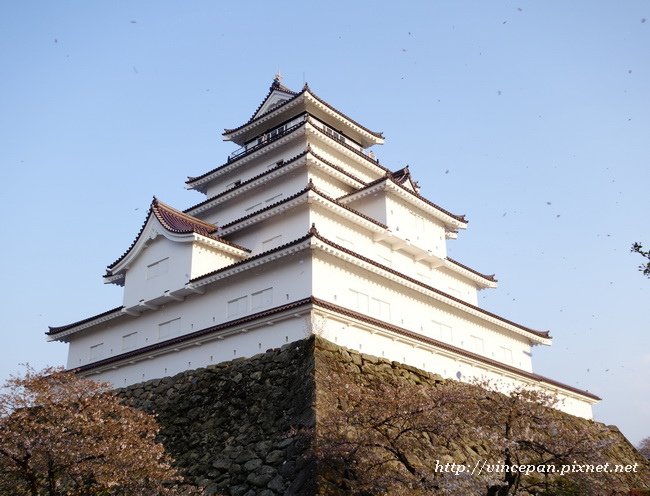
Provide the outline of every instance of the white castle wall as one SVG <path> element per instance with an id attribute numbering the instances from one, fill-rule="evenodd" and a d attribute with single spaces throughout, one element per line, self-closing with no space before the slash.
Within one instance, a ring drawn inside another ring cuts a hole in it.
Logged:
<path id="1" fill-rule="evenodd" d="M 318 251 L 313 261 L 314 296 L 358 312 L 461 348 L 527 371 L 532 371 L 531 350 L 530 341 L 525 337 L 503 329 L 447 305 L 442 304 L 423 294 L 359 268 L 351 263 L 346 263 L 330 255 Z M 359 349 L 359 343 L 353 347 Z"/>
<path id="2" fill-rule="evenodd" d="M 450 379 L 459 379 L 467 382 L 477 379 L 489 380 L 499 384 L 500 390 L 506 393 L 516 387 L 520 386 L 539 387 L 538 382 L 531 380 L 525 380 L 503 371 L 452 353 L 406 339 L 398 338 L 387 333 L 382 333 L 380 329 L 353 323 L 322 312 L 314 318 L 313 326 L 314 332 L 335 343 L 368 354 L 411 365 Z M 541 387 L 542 390 L 556 393 L 560 402 L 557 408 L 568 413 L 585 418 L 592 418 L 591 404 L 574 394 L 546 385 Z"/>
<path id="3" fill-rule="evenodd" d="M 270 308 L 308 297 L 311 293 L 310 261 L 308 255 L 300 253 L 291 257 L 280 259 L 232 276 L 212 286 L 205 294 L 191 296 L 181 302 L 173 301 L 154 310 L 147 311 L 136 317 L 129 317 L 79 333 L 70 342 L 67 367 L 74 368 L 97 360 L 114 356 L 133 349 L 150 345 Z M 262 294 L 254 301 L 254 295 L 270 289 L 270 292 Z M 137 333 L 135 338 L 129 335 Z"/>

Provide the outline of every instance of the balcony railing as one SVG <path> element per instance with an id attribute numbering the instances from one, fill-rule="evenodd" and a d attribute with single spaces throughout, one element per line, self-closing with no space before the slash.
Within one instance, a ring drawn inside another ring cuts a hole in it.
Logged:
<path id="1" fill-rule="evenodd" d="M 265 133 L 252 142 L 245 145 L 232 152 L 228 157 L 228 162 L 239 158 L 249 153 L 251 153 L 289 133 L 303 124 L 306 120 L 306 115 L 302 115 L 297 118 L 292 120 Z"/>

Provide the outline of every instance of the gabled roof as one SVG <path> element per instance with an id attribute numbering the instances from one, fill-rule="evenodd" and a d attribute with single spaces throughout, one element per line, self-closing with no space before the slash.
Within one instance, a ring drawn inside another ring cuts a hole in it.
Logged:
<path id="1" fill-rule="evenodd" d="M 164 227 L 171 232 L 179 234 L 184 234 L 193 232 L 205 236 L 210 236 L 217 230 L 217 226 L 175 209 L 161 202 L 154 197 L 150 210 Z"/>
<path id="2" fill-rule="evenodd" d="M 420 188 L 418 182 L 414 180 L 407 165 L 403 168 L 392 172 L 392 177 L 395 182 L 400 185 L 405 187 L 413 192 L 418 193 Z"/>
<path id="3" fill-rule="evenodd" d="M 107 267 L 105 278 L 109 278 L 115 275 L 114 270 L 133 251 L 143 235 L 147 227 L 154 219 L 167 231 L 176 235 L 183 235 L 196 234 L 217 241 L 234 249 L 250 253 L 249 249 L 239 246 L 216 235 L 217 226 L 178 210 L 160 201 L 154 197 L 151 204 L 146 218 L 141 228 L 136 237 L 127 250 L 114 262 Z"/>
<path id="4" fill-rule="evenodd" d="M 306 106 L 307 101 L 316 102 L 321 105 L 335 115 L 347 121 L 354 127 L 371 139 L 371 143 L 383 143 L 384 138 L 383 133 L 370 130 L 334 107 L 312 92 L 307 83 L 305 84 L 300 92 L 295 92 L 282 85 L 274 80 L 268 93 L 251 118 L 243 124 L 237 127 L 229 129 L 224 129 L 223 135 L 226 140 L 238 141 L 232 138 L 246 128 L 262 120 L 276 112 L 280 113 L 284 109 L 297 104 Z M 260 113 L 265 104 L 275 91 L 279 90 L 291 97 L 287 100 L 276 106 L 270 108 L 264 112 Z"/>
<path id="5" fill-rule="evenodd" d="M 205 200 L 186 209 L 184 212 L 188 213 L 205 206 L 238 190 L 245 190 L 247 186 L 254 183 L 259 180 L 293 164 L 298 160 L 306 156 L 311 157 L 340 174 L 361 185 L 367 184 L 363 180 L 352 174 L 341 167 L 331 162 L 312 151 L 309 146 L 306 150 L 288 159 L 284 160 L 276 165 L 252 177 L 232 186 L 226 190 L 219 193 Z"/>
<path id="6" fill-rule="evenodd" d="M 255 119 L 266 104 L 274 93 L 282 93 L 286 94 L 290 98 L 292 98 L 298 94 L 282 84 L 279 74 L 276 74 L 272 83 L 265 98 L 257 108 L 251 117 L 248 122 L 249 123 Z M 270 111 L 271 109 L 267 109 Z"/>
<path id="7" fill-rule="evenodd" d="M 402 191 L 406 193 L 405 197 L 421 201 L 441 214 L 462 224 L 456 227 L 464 227 L 468 222 L 464 215 L 454 214 L 430 201 L 418 193 L 406 187 L 395 180 L 392 173 L 387 173 L 386 175 L 376 180 L 369 183 L 365 187 L 343 196 L 336 199 L 341 202 L 353 201 L 358 198 L 362 198 L 374 188 L 379 188 L 384 184 L 388 185 L 392 184 L 397 188 L 396 191 Z"/>

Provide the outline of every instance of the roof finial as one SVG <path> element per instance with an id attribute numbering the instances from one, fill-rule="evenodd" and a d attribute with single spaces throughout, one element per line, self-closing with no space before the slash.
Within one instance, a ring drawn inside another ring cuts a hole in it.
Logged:
<path id="1" fill-rule="evenodd" d="M 280 70 L 278 70 L 275 75 L 274 78 L 274 82 L 281 83 L 282 77 Z"/>

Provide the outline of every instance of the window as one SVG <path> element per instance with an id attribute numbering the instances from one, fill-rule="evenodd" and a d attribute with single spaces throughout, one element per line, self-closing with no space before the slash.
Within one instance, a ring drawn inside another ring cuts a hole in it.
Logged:
<path id="1" fill-rule="evenodd" d="M 163 339 L 174 336 L 180 332 L 180 325 L 181 321 L 180 317 L 159 324 L 158 329 L 159 339 Z"/>
<path id="2" fill-rule="evenodd" d="M 104 343 L 97 343 L 99 344 L 92 345 L 90 348 L 90 359 L 93 360 L 97 360 L 103 358 L 104 354 Z"/>
<path id="3" fill-rule="evenodd" d="M 325 133 L 332 138 L 342 143 L 345 143 L 346 141 L 345 137 L 340 133 L 336 131 L 328 126 L 323 126 L 324 130 Z"/>
<path id="4" fill-rule="evenodd" d="M 261 291 L 256 292 L 251 294 L 251 310 L 256 310 L 268 307 L 272 304 L 273 300 L 273 288 L 268 288 Z"/>
<path id="5" fill-rule="evenodd" d="M 122 350 L 129 350 L 137 347 L 137 335 L 138 335 L 137 331 L 122 336 Z"/>
<path id="6" fill-rule="evenodd" d="M 512 351 L 512 350 L 506 347 L 501 347 L 501 351 L 502 359 L 505 363 L 511 364 L 513 360 Z"/>
<path id="7" fill-rule="evenodd" d="M 238 316 L 243 315 L 248 312 L 247 304 L 248 296 L 243 296 L 232 300 L 228 301 L 227 308 L 227 314 L 229 318 Z"/>
<path id="8" fill-rule="evenodd" d="M 147 280 L 149 280 L 162 275 L 168 272 L 169 262 L 169 258 L 167 257 L 151 264 L 147 266 Z"/>
<path id="9" fill-rule="evenodd" d="M 436 321 L 432 321 L 433 338 L 438 339 L 451 344 L 453 338 L 452 327 L 442 323 Z"/>
<path id="10" fill-rule="evenodd" d="M 368 313 L 369 307 L 369 300 L 368 295 L 358 291 L 350 289 L 352 307 L 357 310 L 361 312 Z"/>
<path id="11" fill-rule="evenodd" d="M 371 298 L 370 311 L 374 318 L 375 317 L 384 320 L 390 320 L 390 303 L 381 300 L 376 298 Z"/>
<path id="12" fill-rule="evenodd" d="M 482 338 L 475 336 L 472 335 L 470 338 L 471 347 L 471 351 L 472 351 L 478 354 L 483 354 L 484 352 L 484 342 Z"/>
<path id="13" fill-rule="evenodd" d="M 282 125 L 270 131 L 267 135 L 267 139 L 272 139 L 284 133 L 286 129 L 286 125 Z"/>

